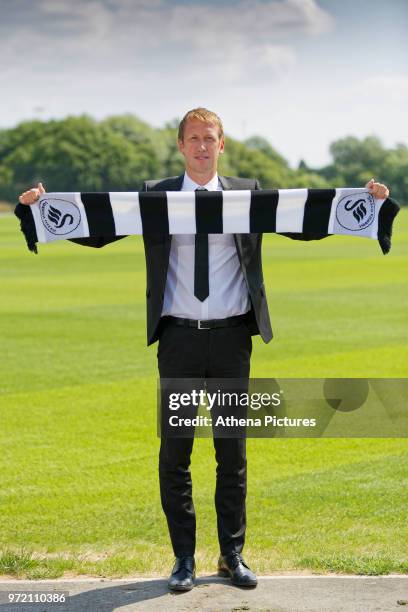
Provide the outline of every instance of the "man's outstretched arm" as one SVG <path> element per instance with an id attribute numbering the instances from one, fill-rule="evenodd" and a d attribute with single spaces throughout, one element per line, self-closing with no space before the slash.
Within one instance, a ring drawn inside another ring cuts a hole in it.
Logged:
<path id="1" fill-rule="evenodd" d="M 387 186 L 375 181 L 373 177 L 365 186 L 370 194 L 376 199 L 385 199 L 389 197 L 389 190 Z M 279 232 L 279 234 L 290 238 L 296 240 L 308 241 L 313 240 L 320 240 L 327 237 L 332 234 L 310 233 L 301 233 L 283 232 Z"/>
<path id="2" fill-rule="evenodd" d="M 71 238 L 70 241 L 85 246 L 96 248 L 100 248 L 108 244 L 126 237 L 126 234 L 121 236 L 107 237 L 103 236 L 99 237 Z M 47 193 L 41 182 L 39 182 L 36 188 L 33 188 L 22 193 L 19 197 L 19 202 L 24 205 L 32 205 L 39 199 L 42 194 Z"/>

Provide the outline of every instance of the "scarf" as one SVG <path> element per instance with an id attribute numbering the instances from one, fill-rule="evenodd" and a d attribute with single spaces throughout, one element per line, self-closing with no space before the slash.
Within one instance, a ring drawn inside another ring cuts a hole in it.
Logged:
<path id="1" fill-rule="evenodd" d="M 90 237 L 111 237 L 127 235 L 158 234 L 191 234 L 294 233 L 306 236 L 339 234 L 377 239 L 384 254 L 388 253 L 391 247 L 392 223 L 400 207 L 393 199 L 377 200 L 364 188 L 342 188 L 338 189 L 309 189 L 200 191 L 79 193 L 44 193 L 34 205 L 17 205 L 15 210 L 29 249 L 37 254 L 37 242 L 46 243 L 64 239 Z"/>

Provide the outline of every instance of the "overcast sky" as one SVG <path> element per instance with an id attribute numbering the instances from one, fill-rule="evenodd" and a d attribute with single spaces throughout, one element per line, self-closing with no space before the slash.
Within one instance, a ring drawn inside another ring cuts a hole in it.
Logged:
<path id="1" fill-rule="evenodd" d="M 0 80 L 1 102 L 0 127 L 10 127 L 23 119 L 61 117 L 86 113 L 98 118 L 130 111 L 156 127 L 199 105 L 215 110 L 222 118 L 228 135 L 241 139 L 256 133 L 265 137 L 295 166 L 302 157 L 311 165 L 319 166 L 329 161 L 328 145 L 332 140 L 351 134 L 360 137 L 376 133 L 388 147 L 400 141 L 408 145 L 408 0 L 209 0 L 205 2 L 193 0 L 0 0 Z"/>

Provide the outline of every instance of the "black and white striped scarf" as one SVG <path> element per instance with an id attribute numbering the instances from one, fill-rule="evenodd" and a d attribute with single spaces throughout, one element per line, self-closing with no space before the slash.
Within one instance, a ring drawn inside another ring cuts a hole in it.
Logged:
<path id="1" fill-rule="evenodd" d="M 383 253 L 387 254 L 391 246 L 392 223 L 399 210 L 398 204 L 390 198 L 377 200 L 363 188 L 342 188 L 338 189 L 313 189 L 194 191 L 81 193 L 46 193 L 32 206 L 18 204 L 15 210 L 30 250 L 37 252 L 36 242 L 45 243 L 68 238 L 99 237 L 110 237 L 126 235 L 157 234 L 284 233 L 315 234 L 328 235 L 332 234 L 349 235 L 378 239 Z"/>

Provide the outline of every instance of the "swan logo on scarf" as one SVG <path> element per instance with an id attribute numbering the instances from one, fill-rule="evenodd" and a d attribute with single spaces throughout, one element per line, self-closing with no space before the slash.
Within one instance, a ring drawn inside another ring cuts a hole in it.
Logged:
<path id="1" fill-rule="evenodd" d="M 340 199 L 337 205 L 336 212 L 336 218 L 341 227 L 350 231 L 360 231 L 365 229 L 373 223 L 375 216 L 375 205 L 373 196 L 367 192 L 347 195 Z"/>
<path id="2" fill-rule="evenodd" d="M 79 226 L 81 219 L 81 215 L 79 209 L 74 203 L 64 200 L 59 200 L 53 199 L 52 204 L 47 200 L 42 200 L 40 204 L 40 209 L 41 219 L 46 229 L 51 233 L 57 235 L 65 235 L 71 233 Z"/>

